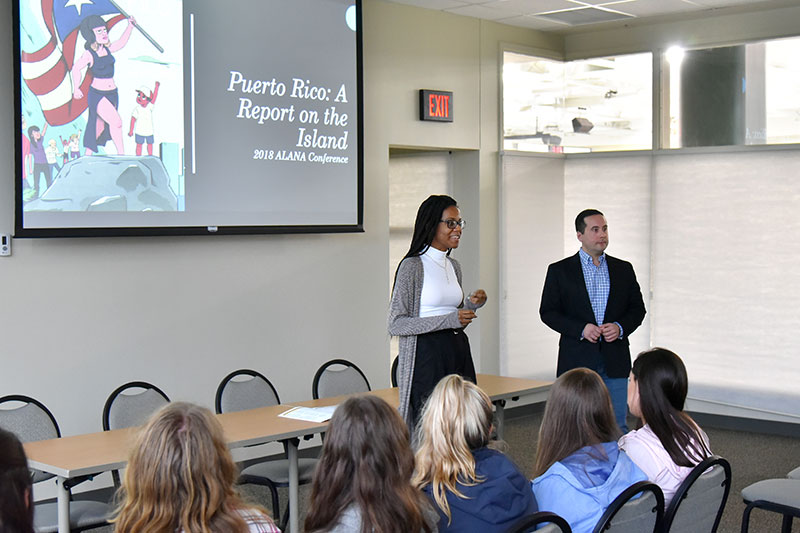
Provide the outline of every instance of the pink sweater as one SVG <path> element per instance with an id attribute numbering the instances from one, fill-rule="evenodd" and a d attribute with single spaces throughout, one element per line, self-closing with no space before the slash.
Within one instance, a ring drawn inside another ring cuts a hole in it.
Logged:
<path id="1" fill-rule="evenodd" d="M 663 490 L 665 501 L 665 506 L 668 505 L 678 488 L 691 471 L 692 467 L 685 467 L 676 465 L 655 434 L 647 424 L 640 429 L 632 431 L 621 437 L 618 443 L 620 448 L 624 450 L 637 466 L 647 475 L 648 479 L 658 485 Z M 700 430 L 704 443 L 708 445 L 707 435 Z"/>

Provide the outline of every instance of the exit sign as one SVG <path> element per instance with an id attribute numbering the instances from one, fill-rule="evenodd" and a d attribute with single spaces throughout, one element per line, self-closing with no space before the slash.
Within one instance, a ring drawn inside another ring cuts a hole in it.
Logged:
<path id="1" fill-rule="evenodd" d="M 420 120 L 427 121 L 432 121 L 453 122 L 453 93 L 449 91 L 425 90 L 420 90 Z"/>

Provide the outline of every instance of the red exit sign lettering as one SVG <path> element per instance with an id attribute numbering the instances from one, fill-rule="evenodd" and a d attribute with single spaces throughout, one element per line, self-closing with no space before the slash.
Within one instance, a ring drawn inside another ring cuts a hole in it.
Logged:
<path id="1" fill-rule="evenodd" d="M 453 122 L 453 93 L 449 91 L 425 90 L 420 90 L 420 120 L 427 121 L 432 121 Z"/>

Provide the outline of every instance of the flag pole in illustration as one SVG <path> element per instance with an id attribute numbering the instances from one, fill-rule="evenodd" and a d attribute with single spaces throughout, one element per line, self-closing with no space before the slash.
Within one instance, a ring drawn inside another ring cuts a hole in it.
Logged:
<path id="1" fill-rule="evenodd" d="M 164 49 L 137 23 L 135 27 L 159 52 L 163 53 Z M 121 14 L 126 18 L 129 18 L 129 15 L 113 0 L 108 0 L 119 12 Z"/>

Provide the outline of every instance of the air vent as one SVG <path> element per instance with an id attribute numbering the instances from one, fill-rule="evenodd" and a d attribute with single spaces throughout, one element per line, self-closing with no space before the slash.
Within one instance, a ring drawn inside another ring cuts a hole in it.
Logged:
<path id="1" fill-rule="evenodd" d="M 574 26 L 586 24 L 605 22 L 635 18 L 631 15 L 615 12 L 590 7 L 576 9 L 537 14 L 534 16 Z"/>

